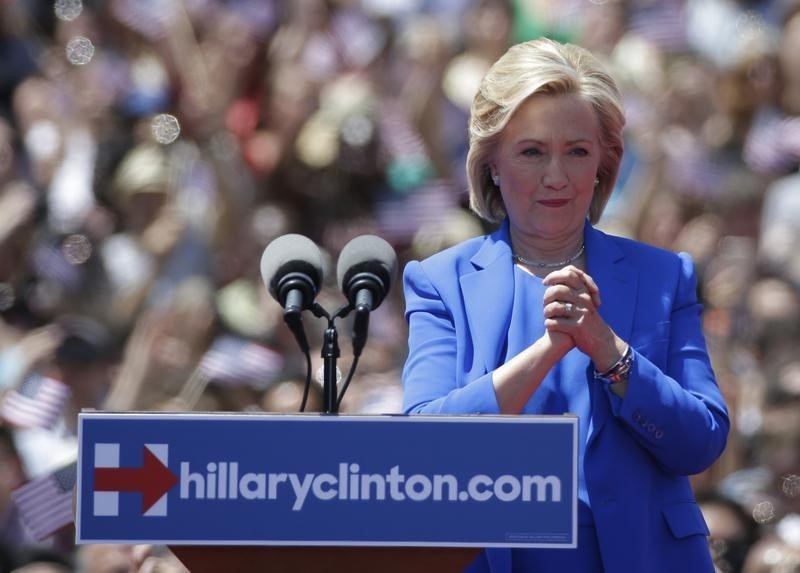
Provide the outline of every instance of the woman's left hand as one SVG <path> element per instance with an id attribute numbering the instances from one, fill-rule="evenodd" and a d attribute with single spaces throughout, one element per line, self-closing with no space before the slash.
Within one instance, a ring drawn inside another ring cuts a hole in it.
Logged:
<path id="1" fill-rule="evenodd" d="M 547 288 L 543 297 L 545 326 L 548 331 L 565 333 L 571 336 L 576 347 L 591 358 L 597 370 L 604 371 L 616 363 L 626 349 L 626 343 L 618 337 L 598 312 L 600 304 L 600 292 L 595 282 L 590 275 L 572 264 L 549 274 L 543 279 L 543 283 Z"/>

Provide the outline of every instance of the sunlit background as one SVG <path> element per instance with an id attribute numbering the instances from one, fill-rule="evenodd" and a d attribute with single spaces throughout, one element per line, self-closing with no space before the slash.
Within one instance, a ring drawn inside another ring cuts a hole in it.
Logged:
<path id="1" fill-rule="evenodd" d="M 483 72 L 511 43 L 544 35 L 586 46 L 605 62 L 621 85 L 628 120 L 621 177 L 600 227 L 695 257 L 709 349 L 734 422 L 726 452 L 711 469 L 692 479 L 711 530 L 710 546 L 720 572 L 800 572 L 800 41 L 800 3 L 794 0 L 59 0 L 0 0 L 0 519 L 0 572 L 47 557 L 56 571 L 140 571 L 156 563 L 167 571 L 182 569 L 165 549 L 106 546 L 72 547 L 71 512 L 32 524 L 14 491 L 24 483 L 67 482 L 76 453 L 75 419 L 81 408 L 121 410 L 298 411 L 306 364 L 259 275 L 259 258 L 269 241 L 288 232 L 305 234 L 322 247 L 326 260 L 325 287 L 317 301 L 330 311 L 345 301 L 335 282 L 339 250 L 356 235 L 374 233 L 392 243 L 402 264 L 489 230 L 468 211 L 464 168 L 468 108 Z M 407 335 L 399 282 L 371 319 L 368 344 L 341 408 L 348 413 L 398 412 Z M 318 372 L 323 320 L 304 318 Z M 348 322 L 340 322 L 341 371 L 351 364 Z M 315 386 L 307 410 L 321 409 L 320 387 Z"/>

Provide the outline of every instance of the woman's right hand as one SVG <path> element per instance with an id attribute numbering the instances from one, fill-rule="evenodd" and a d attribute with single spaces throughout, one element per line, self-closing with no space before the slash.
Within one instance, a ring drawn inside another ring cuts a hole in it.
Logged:
<path id="1" fill-rule="evenodd" d="M 568 266 L 551 273 L 542 280 L 547 289 L 543 299 L 546 330 L 565 334 L 571 337 L 573 344 L 592 360 L 597 370 L 604 371 L 616 363 L 624 353 L 627 347 L 626 342 L 617 336 L 599 313 L 600 296 L 599 289 L 592 277 L 585 272 L 573 266 Z"/>
<path id="2" fill-rule="evenodd" d="M 542 337 L 543 340 L 550 345 L 559 358 L 559 359 L 575 347 L 575 342 L 571 335 L 564 332 L 551 330 L 546 330 Z"/>
<path id="3" fill-rule="evenodd" d="M 519 414 L 523 409 L 530 398 L 538 388 L 543 379 L 558 361 L 576 345 L 570 335 L 562 332 L 546 330 L 544 334 L 531 345 L 499 367 L 493 373 L 492 380 L 501 414 Z"/>

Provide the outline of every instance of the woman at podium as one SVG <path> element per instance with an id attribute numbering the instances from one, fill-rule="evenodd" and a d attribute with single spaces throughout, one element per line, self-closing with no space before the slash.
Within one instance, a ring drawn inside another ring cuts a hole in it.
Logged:
<path id="1" fill-rule="evenodd" d="M 467 168 L 471 207 L 483 220 L 498 224 L 497 230 L 407 265 L 403 276 L 410 350 L 403 374 L 405 412 L 413 413 L 545 414 L 576 413 L 579 417 L 578 549 L 488 549 L 470 566 L 472 571 L 714 573 L 707 542 L 708 530 L 693 495 L 688 476 L 706 470 L 724 450 L 729 424 L 726 407 L 711 367 L 701 327 L 701 307 L 696 297 L 696 278 L 692 258 L 601 232 L 596 226 L 614 187 L 623 151 L 622 130 L 625 121 L 616 83 L 591 54 L 577 46 L 540 39 L 512 46 L 488 71 L 472 104 Z"/>

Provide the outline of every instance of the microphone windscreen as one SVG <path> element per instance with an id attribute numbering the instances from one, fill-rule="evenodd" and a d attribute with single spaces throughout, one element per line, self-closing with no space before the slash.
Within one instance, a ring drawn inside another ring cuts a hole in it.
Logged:
<path id="1" fill-rule="evenodd" d="M 347 291 L 350 278 L 356 273 L 363 272 L 370 272 L 379 276 L 384 282 L 385 291 L 388 292 L 391 284 L 395 279 L 397 274 L 397 259 L 395 251 L 387 241 L 375 235 L 361 235 L 349 241 L 341 251 L 337 265 L 337 281 L 343 291 Z"/>
<path id="2" fill-rule="evenodd" d="M 276 238 L 267 246 L 263 253 L 260 266 L 262 279 L 272 295 L 277 298 L 277 286 L 281 279 L 290 273 L 300 273 L 306 275 L 313 282 L 315 290 L 318 291 L 322 283 L 323 271 L 322 255 L 318 246 L 308 238 L 299 234 L 287 234 Z"/>

